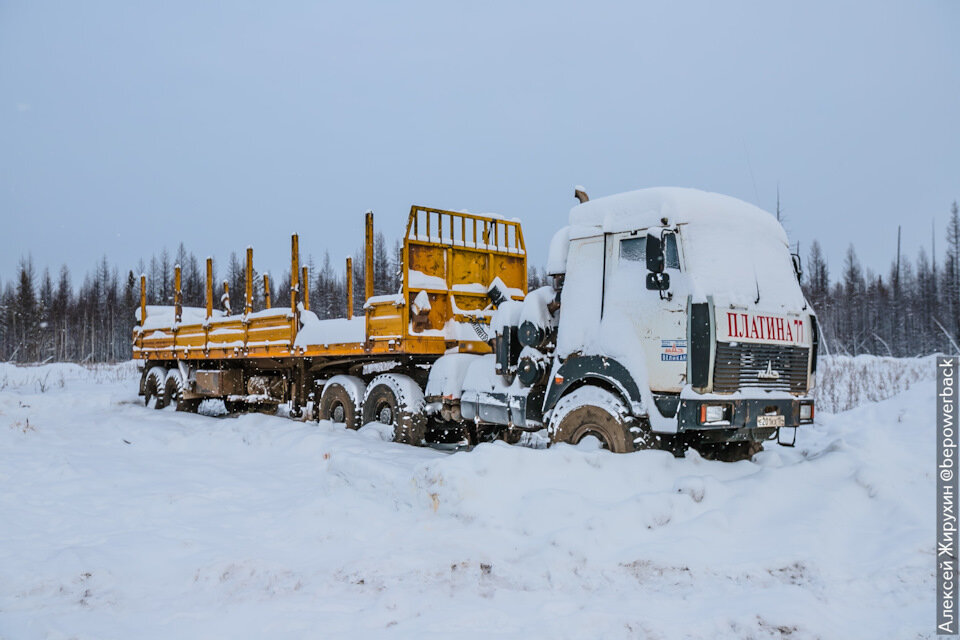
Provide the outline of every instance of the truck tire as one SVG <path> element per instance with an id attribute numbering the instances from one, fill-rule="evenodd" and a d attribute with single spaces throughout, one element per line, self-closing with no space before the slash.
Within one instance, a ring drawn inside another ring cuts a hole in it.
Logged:
<path id="1" fill-rule="evenodd" d="M 337 423 L 344 423 L 348 429 L 357 430 L 361 425 L 362 410 L 365 388 L 362 379 L 354 376 L 338 375 L 328 380 L 323 388 L 318 407 L 317 420 L 327 420 Z"/>
<path id="2" fill-rule="evenodd" d="M 425 405 L 423 392 L 413 379 L 405 375 L 388 373 L 377 376 L 368 385 L 364 396 L 362 417 L 363 425 L 374 421 L 394 426 L 394 442 L 417 445 L 423 444 L 426 430 L 426 417 L 423 410 Z"/>
<path id="3" fill-rule="evenodd" d="M 164 392 L 166 406 L 173 405 L 177 411 L 188 412 L 197 412 L 201 400 L 197 399 L 185 400 L 183 396 L 184 384 L 181 373 L 178 369 L 172 369 L 165 375 Z"/>
<path id="4" fill-rule="evenodd" d="M 144 392 L 145 406 L 150 407 L 152 401 L 154 409 L 162 409 L 165 405 L 165 387 L 166 369 L 161 366 L 153 366 L 146 372 L 144 380 Z"/>
<path id="5" fill-rule="evenodd" d="M 647 441 L 644 437 L 639 446 L 635 444 L 636 435 L 632 432 L 633 422 L 625 404 L 613 394 L 597 386 L 583 386 L 560 399 L 552 413 L 549 425 L 550 443 L 563 443 L 577 444 L 587 437 L 592 436 L 598 439 L 604 448 L 616 453 L 628 453 L 644 447 Z"/>
<path id="6" fill-rule="evenodd" d="M 177 409 L 182 397 L 183 384 L 182 377 L 178 369 L 170 369 L 165 375 L 163 388 L 164 406 L 173 406 Z"/>

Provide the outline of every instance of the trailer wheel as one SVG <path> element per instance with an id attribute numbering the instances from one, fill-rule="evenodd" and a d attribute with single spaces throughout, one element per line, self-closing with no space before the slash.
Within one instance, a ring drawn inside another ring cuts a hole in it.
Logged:
<path id="1" fill-rule="evenodd" d="M 318 420 L 329 420 L 336 423 L 343 423 L 350 429 L 356 430 L 361 426 L 362 408 L 364 393 L 364 384 L 361 379 L 353 376 L 338 375 L 333 377 L 324 385 L 318 408 Z"/>
<path id="2" fill-rule="evenodd" d="M 178 369 L 171 369 L 165 376 L 164 392 L 166 405 L 174 405 L 177 411 L 191 412 L 195 412 L 199 409 L 200 399 L 185 400 L 183 397 L 184 384 L 181 373 Z"/>
<path id="3" fill-rule="evenodd" d="M 172 405 L 179 409 L 179 405 L 182 395 L 183 384 L 182 377 L 178 369 L 171 369 L 166 374 L 164 381 L 164 407 Z"/>
<path id="4" fill-rule="evenodd" d="M 161 366 L 154 366 L 148 370 L 145 376 L 143 388 L 144 392 L 145 406 L 150 407 L 152 401 L 154 409 L 162 409 L 165 405 L 165 400 L 164 395 L 165 385 L 166 369 Z"/>
<path id="5" fill-rule="evenodd" d="M 559 401 L 553 411 L 549 427 L 551 443 L 563 442 L 576 445 L 589 436 L 595 437 L 604 448 L 616 453 L 628 453 L 644 447 L 633 444 L 637 436 L 631 431 L 633 423 L 623 402 L 610 392 L 595 386 L 585 386 L 577 389 Z"/>
<path id="6" fill-rule="evenodd" d="M 423 444 L 426 431 L 426 418 L 423 411 L 424 405 L 423 392 L 412 378 L 399 374 L 383 374 L 374 378 L 367 387 L 363 402 L 362 423 L 377 422 L 394 425 L 394 442 L 418 445 Z"/>

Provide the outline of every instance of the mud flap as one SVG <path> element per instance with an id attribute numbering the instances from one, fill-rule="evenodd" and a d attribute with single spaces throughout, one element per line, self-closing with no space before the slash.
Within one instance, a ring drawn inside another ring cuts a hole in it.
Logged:
<path id="1" fill-rule="evenodd" d="M 781 427 L 777 429 L 777 441 L 781 446 L 790 447 L 794 447 L 796 442 L 796 435 L 797 427 Z M 788 442 L 786 438 L 788 434 L 784 432 L 788 432 L 791 438 Z"/>

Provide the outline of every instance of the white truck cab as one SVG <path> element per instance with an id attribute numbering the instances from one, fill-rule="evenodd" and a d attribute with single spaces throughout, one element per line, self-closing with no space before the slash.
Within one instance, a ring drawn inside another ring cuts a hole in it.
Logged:
<path id="1" fill-rule="evenodd" d="M 818 346 L 816 318 L 799 285 L 799 260 L 791 256 L 785 232 L 773 215 L 732 197 L 685 188 L 649 188 L 584 202 L 571 209 L 568 223 L 552 240 L 546 273 L 553 278 L 555 298 L 546 313 L 532 309 L 515 310 L 495 322 L 497 371 L 510 384 L 502 389 L 463 389 L 464 418 L 491 415 L 487 404 L 503 401 L 513 410 L 505 412 L 511 428 L 530 430 L 548 426 L 553 440 L 575 442 L 591 434 L 611 449 L 626 451 L 678 441 L 755 451 L 764 440 L 781 437 L 813 419 L 813 389 Z M 547 297 L 540 292 L 521 304 L 540 308 Z"/>

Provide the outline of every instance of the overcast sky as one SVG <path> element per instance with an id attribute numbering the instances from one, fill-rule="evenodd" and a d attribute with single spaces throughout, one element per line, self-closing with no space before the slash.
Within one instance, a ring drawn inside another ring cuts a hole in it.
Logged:
<path id="1" fill-rule="evenodd" d="M 290 232 L 299 231 L 303 253 L 320 257 L 327 248 L 338 264 L 362 242 L 362 212 L 371 207 L 387 237 L 398 237 L 411 203 L 521 217 L 532 263 L 544 264 L 550 234 L 566 221 L 574 185 L 582 183 L 593 197 L 649 186 L 689 186 L 730 194 L 773 211 L 779 183 L 788 233 L 806 255 L 811 239 L 820 238 L 835 276 L 851 240 L 865 266 L 885 272 L 896 248 L 896 225 L 904 224 L 904 249 L 913 257 L 921 244 L 930 246 L 932 220 L 941 234 L 952 200 L 960 198 L 960 13 L 959 2 L 697 3 L 475 3 L 119 2 L 0 2 L 0 279 L 12 278 L 21 255 L 31 254 L 38 265 L 69 265 L 76 279 L 104 254 L 126 270 L 141 257 L 183 241 L 200 256 L 215 255 L 223 265 L 230 252 L 254 244 L 258 268 L 278 271 L 286 265 Z"/>

